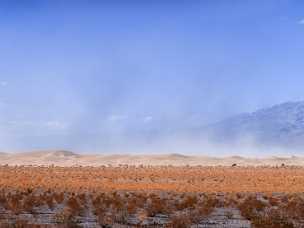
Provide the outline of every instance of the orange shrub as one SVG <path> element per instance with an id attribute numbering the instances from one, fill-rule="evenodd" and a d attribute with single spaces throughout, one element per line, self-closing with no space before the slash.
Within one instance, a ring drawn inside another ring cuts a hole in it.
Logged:
<path id="1" fill-rule="evenodd" d="M 252 220 L 258 218 L 259 216 L 258 212 L 261 212 L 266 206 L 266 204 L 265 203 L 261 201 L 256 199 L 256 197 L 255 197 L 249 196 L 251 197 L 246 198 L 239 206 L 242 216 L 243 216 L 248 219 Z"/>
<path id="2" fill-rule="evenodd" d="M 72 215 L 79 215 L 81 214 L 83 209 L 81 205 L 79 203 L 77 199 L 73 196 L 72 196 L 67 200 L 67 204 L 66 204 L 67 206 L 70 210 Z"/>

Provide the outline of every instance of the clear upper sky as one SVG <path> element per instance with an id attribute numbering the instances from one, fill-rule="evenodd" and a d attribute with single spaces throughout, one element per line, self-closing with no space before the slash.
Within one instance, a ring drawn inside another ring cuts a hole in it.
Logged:
<path id="1" fill-rule="evenodd" d="M 24 150 L 53 148 L 108 152 L 143 151 L 156 145 L 166 149 L 165 145 L 174 144 L 175 137 L 169 137 L 188 128 L 203 126 L 208 123 L 242 112 L 253 111 L 257 109 L 282 102 L 304 99 L 304 1 L 300 0 L 209 0 L 201 1 L 195 0 L 181 1 L 177 0 L 147 1 L 125 0 L 101 1 L 31 1 L 5 0 L 0 3 L 0 150 Z"/>

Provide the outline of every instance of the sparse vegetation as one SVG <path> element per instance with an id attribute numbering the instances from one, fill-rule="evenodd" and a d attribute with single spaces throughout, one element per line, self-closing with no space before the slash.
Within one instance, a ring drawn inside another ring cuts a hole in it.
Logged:
<path id="1" fill-rule="evenodd" d="M 304 171 L 300 168 L 272 168 L 268 167 L 260 168 L 232 168 L 220 167 L 216 168 L 200 167 L 137 167 L 133 166 L 121 167 L 102 167 L 98 168 L 86 167 L 69 168 L 55 167 L 7 167 L 0 167 L 0 207 L 10 216 L 15 216 L 17 225 L 21 227 L 29 225 L 34 226 L 23 214 L 39 215 L 39 213 L 48 213 L 53 215 L 53 222 L 64 227 L 75 227 L 79 225 L 84 217 L 92 216 L 100 226 L 110 226 L 117 224 L 140 226 L 148 222 L 155 223 L 150 218 L 156 218 L 168 227 L 190 227 L 194 224 L 198 224 L 208 218 L 219 208 L 234 208 L 255 227 L 261 228 L 266 227 L 276 227 L 280 228 L 301 227 L 304 216 L 304 195 L 298 192 L 302 189 L 301 183 L 294 184 L 299 188 L 291 187 L 274 195 L 269 189 L 273 190 L 276 185 L 279 189 L 284 187 L 284 180 L 279 178 L 284 176 L 287 181 L 292 178 L 286 178 L 292 174 L 299 175 Z M 253 182 L 250 188 L 259 189 L 259 181 L 264 183 L 264 191 L 242 191 L 249 181 Z M 227 219 L 234 219 L 234 213 L 231 209 L 224 213 Z M 238 185 L 230 176 L 237 177 Z M 227 190 L 219 193 L 220 186 Z M 276 169 L 278 174 L 272 177 Z M 259 178 L 255 174 L 263 174 Z M 227 186 L 229 182 L 233 186 Z"/>

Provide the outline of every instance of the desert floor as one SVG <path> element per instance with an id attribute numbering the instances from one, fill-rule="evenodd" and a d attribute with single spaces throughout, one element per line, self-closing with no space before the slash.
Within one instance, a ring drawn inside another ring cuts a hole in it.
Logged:
<path id="1" fill-rule="evenodd" d="M 123 190 L 141 191 L 142 190 L 154 190 L 184 192 L 206 192 L 210 193 L 215 192 L 255 192 L 274 193 L 272 192 L 296 193 L 304 191 L 304 168 L 300 167 L 207 167 L 196 166 L 194 167 L 188 166 L 184 167 L 162 166 L 150 166 L 146 167 L 142 166 L 138 167 L 125 165 L 120 167 L 49 167 L 16 167 L 4 166 L 0 167 L 0 187 L 5 188 L 26 189 L 31 188 L 54 189 L 70 191 L 89 191 L 100 190 L 104 191 Z"/>
<path id="2" fill-rule="evenodd" d="M 196 227 L 232 227 L 236 228 L 253 227 L 304 227 L 304 194 L 304 168 L 292 166 L 268 167 L 247 167 L 161 166 L 136 166 L 124 165 L 116 167 L 111 166 L 89 167 L 29 166 L 11 166 L 5 165 L 0 167 L 0 227 L 11 227 L 16 224 L 20 227 L 42 226 L 47 227 L 173 227 L 189 228 Z"/>

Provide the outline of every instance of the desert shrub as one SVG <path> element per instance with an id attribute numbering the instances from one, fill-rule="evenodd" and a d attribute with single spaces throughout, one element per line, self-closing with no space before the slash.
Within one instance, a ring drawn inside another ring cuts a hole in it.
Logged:
<path id="1" fill-rule="evenodd" d="M 238 203 L 237 199 L 236 199 L 232 197 L 227 197 L 229 198 L 225 198 L 223 204 L 223 206 L 227 208 L 228 207 L 232 207 L 230 206 L 235 207 L 239 204 Z"/>
<path id="2" fill-rule="evenodd" d="M 94 198 L 93 198 L 92 202 L 94 206 L 96 209 L 101 208 L 110 208 L 116 211 L 119 211 L 125 209 L 125 205 L 124 200 L 119 194 L 115 193 L 114 194 L 104 195 L 106 194 L 101 194 Z"/>
<path id="3" fill-rule="evenodd" d="M 70 217 L 70 215 L 67 215 L 67 214 L 63 212 L 58 212 L 60 213 L 56 213 L 54 216 L 54 220 L 55 220 L 57 224 L 65 223 Z"/>
<path id="4" fill-rule="evenodd" d="M 127 206 L 127 210 L 129 214 L 131 214 L 135 213 L 138 208 L 137 204 L 136 199 L 130 199 L 129 201 L 128 199 Z"/>
<path id="5" fill-rule="evenodd" d="M 120 195 L 115 192 L 107 199 L 109 200 L 109 204 L 111 205 L 113 209 L 117 211 L 121 211 L 125 209 L 124 204 L 124 200 Z"/>
<path id="6" fill-rule="evenodd" d="M 58 204 L 64 203 L 63 202 L 65 198 L 64 193 L 62 192 L 58 193 L 54 192 L 56 193 L 53 193 L 54 198 L 57 203 Z"/>
<path id="7" fill-rule="evenodd" d="M 140 208 L 136 215 L 140 222 L 142 222 L 147 219 L 148 215 L 146 211 L 147 210 L 141 209 Z"/>
<path id="8" fill-rule="evenodd" d="M 102 215 L 106 212 L 106 208 L 102 207 L 102 205 L 98 205 L 100 206 L 94 208 L 94 214 L 97 215 Z"/>
<path id="9" fill-rule="evenodd" d="M 61 212 L 54 215 L 56 216 L 54 217 L 57 224 L 59 224 L 63 225 L 63 227 L 71 228 L 75 228 L 80 227 L 75 220 L 75 219 L 72 213 L 71 212 L 70 208 L 63 208 L 65 209 Z"/>
<path id="10" fill-rule="evenodd" d="M 109 208 L 110 207 L 112 203 L 112 199 L 108 196 L 103 196 L 105 197 L 100 198 L 102 203 L 106 206 L 105 207 Z"/>
<path id="11" fill-rule="evenodd" d="M 285 221 L 280 221 L 267 219 L 259 218 L 260 219 L 256 219 L 251 223 L 253 224 L 255 228 L 294 228 L 294 226 L 291 222 Z"/>
<path id="12" fill-rule="evenodd" d="M 102 199 L 100 195 L 96 197 L 92 197 L 92 203 L 95 208 L 99 208 L 102 202 Z"/>
<path id="13" fill-rule="evenodd" d="M 34 207 L 38 207 L 44 205 L 43 198 L 38 196 L 36 196 L 32 194 L 28 196 L 24 199 L 23 204 L 23 208 L 25 211 L 32 212 L 34 208 Z"/>
<path id="14" fill-rule="evenodd" d="M 143 192 L 141 193 L 136 194 L 133 198 L 136 198 L 136 204 L 139 206 L 137 207 L 141 207 L 141 208 L 145 206 L 143 205 L 145 205 L 148 198 L 148 196 Z"/>
<path id="15" fill-rule="evenodd" d="M 75 197 L 76 196 L 71 196 L 68 200 L 66 206 L 67 204 L 67 206 L 70 210 L 72 215 L 79 215 L 83 212 L 83 208 L 82 207 L 79 203 Z"/>
<path id="16" fill-rule="evenodd" d="M 203 218 L 207 217 L 201 213 L 198 209 L 192 209 L 187 211 L 186 210 L 186 214 L 189 218 L 192 224 L 199 224 Z"/>
<path id="17" fill-rule="evenodd" d="M 55 206 L 54 197 L 52 194 L 45 192 L 43 196 L 42 197 L 42 198 L 46 204 L 47 204 L 50 209 L 54 209 Z"/>
<path id="18" fill-rule="evenodd" d="M 33 227 L 27 223 L 29 222 L 25 220 L 20 220 L 18 218 L 13 226 L 14 228 L 18 228 Z"/>
<path id="19" fill-rule="evenodd" d="M 259 212 L 263 211 L 263 210 L 266 206 L 266 204 L 265 203 L 261 201 L 256 199 L 256 197 L 251 196 L 247 198 L 239 205 L 239 206 L 242 216 L 250 220 L 254 220 L 255 218 L 259 217 Z"/>
<path id="20" fill-rule="evenodd" d="M 214 209 L 219 203 L 219 200 L 217 198 L 213 197 L 205 197 L 207 198 L 197 205 L 197 208 L 201 215 L 204 216 L 208 216 Z"/>
<path id="21" fill-rule="evenodd" d="M 92 203 L 94 207 L 94 213 L 98 218 L 98 219 L 102 225 L 103 224 L 102 222 L 108 208 L 103 202 L 104 197 L 105 197 L 104 193 L 101 194 L 97 196 L 94 196 L 92 199 Z"/>
<path id="22" fill-rule="evenodd" d="M 77 195 L 79 200 L 80 200 L 81 204 L 84 205 L 86 204 L 86 194 L 84 193 L 79 194 Z"/>
<path id="23" fill-rule="evenodd" d="M 7 199 L 7 209 L 12 211 L 13 213 L 17 214 L 21 212 L 22 210 L 22 195 L 18 193 L 14 194 L 8 194 Z"/>
<path id="24" fill-rule="evenodd" d="M 1 193 L 0 196 L 0 205 L 4 207 L 5 208 L 9 207 L 8 206 L 7 203 L 7 198 L 4 193 Z"/>
<path id="25" fill-rule="evenodd" d="M 287 215 L 292 218 L 297 219 L 304 219 L 304 200 L 302 198 L 298 197 L 295 197 L 288 201 L 288 202 L 283 209 L 284 209 Z"/>
<path id="26" fill-rule="evenodd" d="M 169 212 L 167 206 L 167 201 L 165 199 L 161 199 L 158 197 L 155 197 L 151 198 L 149 203 L 147 205 L 147 209 L 146 209 L 149 216 L 155 216 L 157 214 L 167 214 Z"/>
<path id="27" fill-rule="evenodd" d="M 129 215 L 128 211 L 124 209 L 125 210 L 121 210 L 117 211 L 116 212 L 114 216 L 114 222 L 121 224 L 126 224 L 127 222 L 127 218 L 128 220 Z"/>
<path id="28" fill-rule="evenodd" d="M 280 204 L 280 200 L 277 198 L 274 197 L 270 197 L 269 196 L 268 201 L 271 206 L 278 206 Z"/>
<path id="29" fill-rule="evenodd" d="M 293 228 L 294 226 L 292 222 L 290 222 L 288 218 L 284 216 L 277 210 L 272 210 L 270 211 L 264 215 L 261 215 L 257 216 L 252 220 L 252 224 L 257 228 Z"/>
<path id="30" fill-rule="evenodd" d="M 97 216 L 97 220 L 99 224 L 103 227 L 112 227 L 112 226 L 114 223 L 115 219 L 113 214 L 103 213 L 105 214 L 101 214 Z"/>
<path id="31" fill-rule="evenodd" d="M 172 228 L 190 228 L 192 223 L 190 217 L 184 214 L 183 215 L 173 216 L 171 219 L 171 224 Z"/>
<path id="32" fill-rule="evenodd" d="M 130 196 L 126 199 L 127 206 L 127 210 L 129 214 L 131 214 L 135 213 L 137 209 L 140 209 L 145 207 L 147 200 L 146 195 L 144 194 L 138 194 Z"/>
<path id="33" fill-rule="evenodd" d="M 195 206 L 198 202 L 198 200 L 196 196 L 188 196 L 184 199 L 183 199 L 181 203 L 178 203 L 177 201 L 176 207 L 178 210 L 182 210 L 188 208 L 194 208 Z"/>
<path id="34" fill-rule="evenodd" d="M 235 195 L 238 200 L 242 199 L 243 197 L 244 199 L 244 195 L 241 193 L 236 193 L 236 195 Z"/>
<path id="35" fill-rule="evenodd" d="M 285 195 L 281 197 L 281 202 L 287 204 L 289 201 L 289 196 Z"/>

